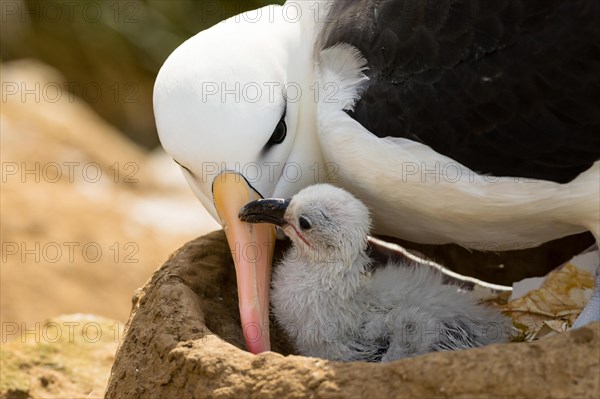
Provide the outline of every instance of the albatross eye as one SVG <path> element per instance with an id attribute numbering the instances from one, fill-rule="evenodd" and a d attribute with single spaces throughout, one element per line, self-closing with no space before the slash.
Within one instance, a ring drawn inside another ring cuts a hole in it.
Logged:
<path id="1" fill-rule="evenodd" d="M 273 132 L 268 142 L 269 145 L 275 144 L 279 144 L 283 142 L 286 136 L 287 132 L 287 127 L 283 116 L 282 118 L 278 123 Z"/>
<path id="2" fill-rule="evenodd" d="M 300 226 L 302 230 L 307 230 L 311 228 L 311 225 L 309 221 L 304 217 L 300 216 L 298 220 L 299 222 L 299 226 Z"/>

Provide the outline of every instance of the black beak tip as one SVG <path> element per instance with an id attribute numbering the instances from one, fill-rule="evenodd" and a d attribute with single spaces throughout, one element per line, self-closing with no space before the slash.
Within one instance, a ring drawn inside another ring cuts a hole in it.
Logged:
<path id="1" fill-rule="evenodd" d="M 251 201 L 240 209 L 238 216 L 240 220 L 246 222 L 251 222 L 247 219 L 252 216 L 252 209 L 254 208 L 256 201 Z"/>
<path id="2" fill-rule="evenodd" d="M 240 210 L 238 216 L 241 221 L 249 223 L 269 223 L 281 226 L 281 225 L 285 224 L 284 217 L 285 212 L 289 203 L 289 200 L 277 199 L 257 199 L 259 200 L 252 201 L 243 206 Z"/>

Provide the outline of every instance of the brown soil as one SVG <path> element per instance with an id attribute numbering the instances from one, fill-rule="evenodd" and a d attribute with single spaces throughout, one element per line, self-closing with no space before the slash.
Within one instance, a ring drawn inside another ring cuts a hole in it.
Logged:
<path id="1" fill-rule="evenodd" d="M 119 338 L 123 332 L 121 326 L 117 321 L 89 315 L 77 314 L 54 318 L 39 326 L 38 330 L 32 329 L 23 341 L 13 340 L 3 345 L 0 351 L 0 362 L 2 370 L 2 378 L 0 382 L 0 397 L 9 399 L 26 398 L 101 398 L 105 389 Z"/>

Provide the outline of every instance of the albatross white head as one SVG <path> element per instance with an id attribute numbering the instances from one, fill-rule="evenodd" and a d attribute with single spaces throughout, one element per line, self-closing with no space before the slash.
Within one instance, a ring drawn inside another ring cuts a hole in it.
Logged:
<path id="1" fill-rule="evenodd" d="M 244 204 L 259 197 L 290 196 L 304 187 L 319 181 L 323 162 L 316 134 L 316 105 L 310 91 L 313 78 L 313 24 L 311 18 L 302 18 L 290 6 L 270 6 L 231 18 L 189 39 L 172 53 L 159 72 L 154 89 L 154 111 L 161 144 L 182 169 L 193 191 L 207 209 L 224 227 L 236 267 L 241 319 L 248 349 L 255 354 L 269 349 L 268 314 L 270 272 L 274 238 L 274 228 L 265 225 L 253 226 L 239 221 L 238 212 Z M 295 7 L 305 8 L 304 2 L 293 2 Z"/>

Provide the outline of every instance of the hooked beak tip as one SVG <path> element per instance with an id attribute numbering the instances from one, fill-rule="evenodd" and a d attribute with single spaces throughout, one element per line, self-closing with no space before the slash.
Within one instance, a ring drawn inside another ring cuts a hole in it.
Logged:
<path id="1" fill-rule="evenodd" d="M 241 221 L 249 223 L 270 223 L 281 227 L 287 224 L 284 217 L 290 201 L 289 199 L 259 199 L 248 203 L 242 207 L 238 215 Z"/>

